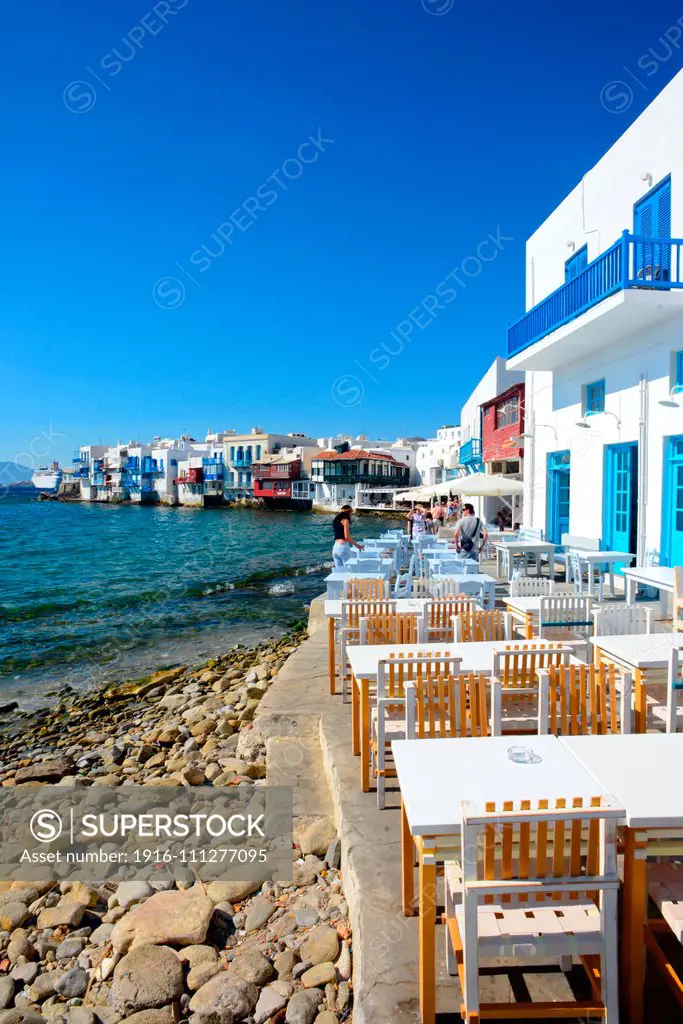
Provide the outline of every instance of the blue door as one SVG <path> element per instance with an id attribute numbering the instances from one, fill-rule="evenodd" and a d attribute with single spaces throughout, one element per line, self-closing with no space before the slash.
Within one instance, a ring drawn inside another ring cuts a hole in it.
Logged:
<path id="1" fill-rule="evenodd" d="M 570 497 L 570 450 L 547 453 L 547 501 L 546 532 L 548 540 L 557 544 L 561 543 L 562 533 L 569 533 Z"/>
<path id="2" fill-rule="evenodd" d="M 603 550 L 636 551 L 637 537 L 638 448 L 638 447 L 636 442 L 605 446 L 605 469 L 603 487 Z M 617 564 L 614 571 L 621 572 L 624 564 Z"/>
<path id="3" fill-rule="evenodd" d="M 667 177 L 655 187 L 634 206 L 634 235 L 652 239 L 671 239 L 671 178 Z M 662 283 L 670 280 L 670 267 L 671 249 L 669 244 L 645 243 L 635 243 L 635 271 L 638 279 Z"/>
<path id="4" fill-rule="evenodd" d="M 660 560 L 661 564 L 671 566 L 683 566 L 683 435 L 665 439 L 665 456 L 663 481 L 664 485 L 663 496 L 663 515 Z"/>

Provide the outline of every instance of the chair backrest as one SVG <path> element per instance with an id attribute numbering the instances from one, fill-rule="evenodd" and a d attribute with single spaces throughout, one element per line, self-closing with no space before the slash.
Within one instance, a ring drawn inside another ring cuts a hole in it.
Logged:
<path id="1" fill-rule="evenodd" d="M 660 562 L 660 553 L 659 549 L 649 549 L 645 551 L 644 566 L 649 567 L 659 566 Z"/>
<path id="2" fill-rule="evenodd" d="M 373 614 L 361 620 L 360 625 L 360 643 L 364 645 L 395 644 L 412 644 L 424 642 L 424 617 L 417 613 L 408 613 L 392 612 L 387 614 Z"/>
<path id="3" fill-rule="evenodd" d="M 611 796 L 596 796 L 591 798 L 571 797 L 520 802 L 486 803 L 482 809 L 471 802 L 462 802 L 462 846 L 466 853 L 462 861 L 464 891 L 467 899 L 468 886 L 480 881 L 501 883 L 490 887 L 481 901 L 509 904 L 541 903 L 561 899 L 565 903 L 581 900 L 603 888 L 616 888 L 619 883 L 616 852 L 616 826 L 625 813 Z M 527 891 L 519 882 L 531 882 Z"/>
<path id="4" fill-rule="evenodd" d="M 478 607 L 476 600 L 465 596 L 461 597 L 450 594 L 435 598 L 425 604 L 426 627 L 428 631 L 438 631 L 444 633 L 445 638 L 451 639 L 453 635 L 452 617 L 473 610 Z"/>
<path id="5" fill-rule="evenodd" d="M 341 628 L 359 629 L 361 620 L 372 615 L 386 616 L 397 613 L 397 601 L 393 599 L 370 599 L 342 600 L 341 609 Z"/>
<path id="6" fill-rule="evenodd" d="M 673 620 L 673 627 L 674 631 L 679 631 L 683 630 L 683 567 L 677 566 L 673 568 L 674 576 Z"/>
<path id="7" fill-rule="evenodd" d="M 542 670 L 538 673 L 539 683 L 539 734 L 550 733 L 556 735 L 603 735 L 632 731 L 632 679 L 629 673 L 618 674 L 615 665 L 603 663 L 599 666 L 582 664 L 561 665 Z M 621 692 L 616 688 L 619 681 Z"/>
<path id="8" fill-rule="evenodd" d="M 529 527 L 522 525 L 519 530 L 518 539 L 532 542 L 537 541 L 541 542 L 544 538 L 542 529 L 538 528 Z"/>
<path id="9" fill-rule="evenodd" d="M 550 628 L 586 628 L 594 626 L 591 614 L 592 598 L 588 596 L 576 596 L 572 595 L 558 596 L 552 595 L 540 598 L 539 629 L 539 636 L 543 636 L 544 630 Z"/>
<path id="10" fill-rule="evenodd" d="M 554 593 L 555 585 L 554 581 L 546 578 L 523 576 L 517 579 L 513 579 L 510 583 L 510 597 L 531 597 L 548 595 Z"/>
<path id="11" fill-rule="evenodd" d="M 350 569 L 365 572 L 379 571 L 381 567 L 381 557 L 372 555 L 368 558 L 361 555 L 357 558 L 348 560 L 347 565 Z"/>
<path id="12" fill-rule="evenodd" d="M 503 691 L 526 691 L 537 686 L 537 674 L 539 670 L 568 665 L 574 652 L 571 647 L 551 643 L 540 645 L 531 643 L 514 648 L 502 649 L 493 653 L 492 674 L 501 684 Z"/>
<path id="13" fill-rule="evenodd" d="M 642 605 L 619 604 L 600 606 L 591 610 L 594 621 L 594 632 L 596 636 L 604 636 L 630 634 L 644 634 L 653 632 L 653 610 Z"/>
<path id="14" fill-rule="evenodd" d="M 377 699 L 385 697 L 404 699 L 405 689 L 408 682 L 422 679 L 427 676 L 434 678 L 458 674 L 462 659 L 438 653 L 419 653 L 412 655 L 393 655 L 387 659 L 380 660 L 378 664 L 377 683 Z"/>
<path id="15" fill-rule="evenodd" d="M 374 600 L 388 598 L 389 594 L 389 586 L 388 581 L 378 578 L 351 578 L 343 583 L 342 598 L 347 600 L 368 599 Z"/>
<path id="16" fill-rule="evenodd" d="M 471 606 L 455 616 L 454 640 L 458 642 L 504 641 L 511 639 L 511 619 L 510 614 L 499 609 L 481 610 Z"/>
<path id="17" fill-rule="evenodd" d="M 483 674 L 461 673 L 457 675 L 439 676 L 426 676 L 408 684 L 406 692 L 407 706 L 407 738 L 451 738 L 485 736 L 491 735 L 490 710 L 490 689 Z"/>
<path id="18" fill-rule="evenodd" d="M 565 533 L 561 535 L 561 543 L 565 550 L 578 549 L 589 551 L 593 551 L 600 550 L 600 541 L 593 538 L 586 537 Z"/>
<path id="19" fill-rule="evenodd" d="M 412 554 L 409 563 L 407 571 L 401 572 L 397 575 L 394 587 L 394 596 L 399 596 L 408 597 L 412 596 L 413 584 L 413 579 L 415 571 L 415 564 L 416 560 L 414 554 Z"/>

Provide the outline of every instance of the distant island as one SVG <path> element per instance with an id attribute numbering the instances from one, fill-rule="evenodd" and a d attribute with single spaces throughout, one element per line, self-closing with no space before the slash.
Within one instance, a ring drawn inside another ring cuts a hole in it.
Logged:
<path id="1" fill-rule="evenodd" d="M 14 493 L 37 493 L 37 490 L 31 481 L 32 469 L 24 465 L 9 461 L 0 461 L 0 493 L 10 490 Z"/>

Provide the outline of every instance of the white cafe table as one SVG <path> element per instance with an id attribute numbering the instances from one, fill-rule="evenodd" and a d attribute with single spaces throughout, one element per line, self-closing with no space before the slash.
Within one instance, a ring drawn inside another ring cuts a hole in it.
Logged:
<path id="1" fill-rule="evenodd" d="M 644 1016 L 645 930 L 647 922 L 647 857 L 657 855 L 657 842 L 667 838 L 656 830 L 668 829 L 677 830 L 669 839 L 669 844 L 680 845 L 683 822 L 683 789 L 678 783 L 683 765 L 683 734 L 650 733 L 621 735 L 564 737 L 559 741 L 608 793 L 612 794 L 625 811 L 624 852 L 624 893 L 621 916 L 621 956 L 622 1004 L 630 1024 L 643 1024 Z"/>
<path id="2" fill-rule="evenodd" d="M 616 563 L 626 562 L 630 563 L 636 556 L 632 553 L 610 550 L 604 551 L 584 550 L 576 550 L 581 562 L 589 563 L 592 566 L 596 565 L 607 564 L 610 582 L 610 595 L 615 596 L 614 577 L 614 567 Z M 588 583 L 590 596 L 593 596 L 593 576 L 591 572 Z M 571 571 L 571 561 L 569 565 Z"/>
<path id="3" fill-rule="evenodd" d="M 481 673 L 489 677 L 492 673 L 494 654 L 498 651 L 526 647 L 526 641 L 487 641 L 482 642 L 427 642 L 420 644 L 376 645 L 359 645 L 347 647 L 347 657 L 352 674 L 352 753 L 361 757 L 361 787 L 364 792 L 370 791 L 370 745 L 371 689 L 376 685 L 379 662 L 394 657 L 416 657 L 420 655 L 461 659 L 460 672 Z M 550 641 L 538 641 L 538 647 L 546 646 Z"/>
<path id="4" fill-rule="evenodd" d="M 499 737 L 393 741 L 392 748 L 401 794 L 402 896 L 404 915 L 411 916 L 415 913 L 414 864 L 416 851 L 418 864 L 419 964 L 420 1017 L 422 1024 L 434 1024 L 436 1009 L 435 957 L 436 933 L 436 865 L 460 855 L 461 803 L 468 799 L 481 805 L 489 801 L 496 802 L 581 797 L 586 799 L 605 794 L 606 790 L 554 735 L 530 737 L 528 744 L 542 758 L 538 764 L 520 764 L 509 760 L 510 737 Z"/>
<path id="5" fill-rule="evenodd" d="M 483 588 L 484 598 L 484 608 L 488 610 L 495 608 L 495 592 L 496 580 L 488 574 L 476 572 L 476 570 L 462 574 L 450 573 L 447 565 L 445 571 L 438 575 L 433 575 L 429 578 L 432 582 L 443 583 L 452 587 L 455 595 L 459 593 L 459 583 L 465 581 L 469 584 L 478 584 Z M 468 588 L 467 593 L 471 593 Z"/>
<path id="6" fill-rule="evenodd" d="M 523 541 L 517 540 L 504 543 L 496 543 L 492 545 L 496 551 L 497 567 L 497 575 L 501 575 L 500 561 L 502 553 L 507 552 L 512 556 L 516 555 L 525 557 L 532 554 L 536 556 L 537 575 L 541 576 L 541 556 L 545 554 L 548 561 L 548 568 L 550 579 L 553 575 L 554 554 L 557 544 L 545 541 Z M 508 579 L 511 580 L 514 570 L 514 557 L 510 557 L 508 565 Z"/>
<path id="7" fill-rule="evenodd" d="M 602 661 L 614 664 L 632 673 L 634 688 L 634 729 L 636 733 L 644 733 L 646 729 L 647 697 L 647 683 L 666 683 L 670 652 L 674 646 L 679 646 L 683 641 L 683 634 L 668 632 L 656 632 L 647 634 L 621 634 L 610 636 L 594 636 L 589 639 L 594 647 L 595 660 L 598 665 Z"/>
<path id="8" fill-rule="evenodd" d="M 626 600 L 629 605 L 634 603 L 638 584 L 652 587 L 672 593 L 674 589 L 674 573 L 672 568 L 663 566 L 640 566 L 624 569 L 623 574 L 626 581 Z"/>
<path id="9" fill-rule="evenodd" d="M 346 563 L 347 568 L 343 570 L 334 570 L 326 576 L 324 581 L 327 587 L 327 599 L 341 599 L 343 591 L 344 584 L 351 579 L 380 579 L 389 580 L 391 575 L 391 560 L 382 560 L 387 564 L 383 564 L 381 569 L 373 571 L 354 571 L 352 563 Z"/>

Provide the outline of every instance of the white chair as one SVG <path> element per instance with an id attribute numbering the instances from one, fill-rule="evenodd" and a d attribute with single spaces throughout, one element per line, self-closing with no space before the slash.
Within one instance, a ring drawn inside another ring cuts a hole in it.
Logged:
<path id="1" fill-rule="evenodd" d="M 510 582 L 510 597 L 527 597 L 546 596 L 555 592 L 555 584 L 554 580 L 541 577 L 534 577 L 522 576 Z"/>
<path id="2" fill-rule="evenodd" d="M 398 610 L 397 606 L 398 602 L 394 599 L 383 599 L 369 598 L 367 599 L 342 600 L 339 634 L 340 642 L 340 656 L 339 661 L 342 684 L 342 699 L 344 703 L 348 703 L 348 684 L 349 680 L 348 669 L 347 649 L 350 644 L 360 644 L 360 629 L 362 620 L 370 616 L 383 615 L 387 616 L 396 614 Z"/>
<path id="3" fill-rule="evenodd" d="M 462 659 L 418 654 L 414 657 L 399 657 L 382 660 L 378 664 L 376 704 L 371 713 L 371 738 L 372 766 L 377 782 L 377 801 L 379 809 L 385 809 L 386 777 L 396 773 L 387 763 L 388 746 L 393 740 L 405 739 L 407 734 L 406 717 L 406 688 L 410 680 L 418 680 L 428 676 L 432 679 L 457 675 Z"/>
<path id="4" fill-rule="evenodd" d="M 594 623 L 591 615 L 592 605 L 592 597 L 571 595 L 559 596 L 551 595 L 540 599 L 539 624 L 539 638 L 555 640 L 583 640 L 587 652 L 589 645 L 589 636 L 593 631 Z"/>
<path id="5" fill-rule="evenodd" d="M 572 797 L 570 780 L 568 797 L 526 802 L 517 805 L 489 803 L 484 807 L 463 801 L 461 813 L 462 859 L 446 864 L 447 965 L 450 973 L 459 975 L 463 996 L 461 1015 L 466 1021 L 480 1021 L 479 982 L 479 957 L 524 960 L 559 958 L 563 963 L 575 956 L 599 956 L 600 997 L 581 1004 L 554 1002 L 546 1005 L 543 1017 L 598 1016 L 608 1024 L 618 1024 L 618 956 L 617 901 L 620 882 L 617 868 L 616 829 L 625 812 L 610 796 Z M 511 1008 L 517 1018 L 526 1020 L 542 1015 L 538 1003 L 488 1003 L 487 1010 L 503 1018 Z"/>
<path id="6" fill-rule="evenodd" d="M 603 600 L 604 576 L 601 565 L 592 563 L 582 559 L 579 551 L 573 550 L 569 552 L 572 579 L 578 593 L 582 595 L 595 596 L 596 588 L 599 602 Z"/>
<path id="7" fill-rule="evenodd" d="M 594 619 L 594 636 L 607 636 L 631 634 L 648 634 L 653 632 L 653 613 L 651 609 L 640 605 L 627 605 L 619 603 L 592 608 L 591 613 Z"/>
<path id="8" fill-rule="evenodd" d="M 678 731 L 678 708 L 679 696 L 683 687 L 683 661 L 682 652 L 674 646 L 670 652 L 668 664 L 666 702 L 664 706 L 657 705 L 653 709 L 653 715 L 664 722 L 666 732 L 674 733 Z"/>
<path id="9" fill-rule="evenodd" d="M 571 647 L 558 644 L 546 644 L 531 641 L 515 649 L 496 651 L 493 656 L 492 671 L 490 683 L 493 693 L 493 735 L 514 734 L 537 732 L 539 718 L 539 678 L 541 671 L 570 665 L 574 653 Z"/>
<path id="10" fill-rule="evenodd" d="M 412 596 L 412 591 L 416 560 L 415 555 L 411 555 L 409 564 L 406 572 L 399 572 L 396 578 L 393 595 L 396 598 L 408 598 Z"/>

